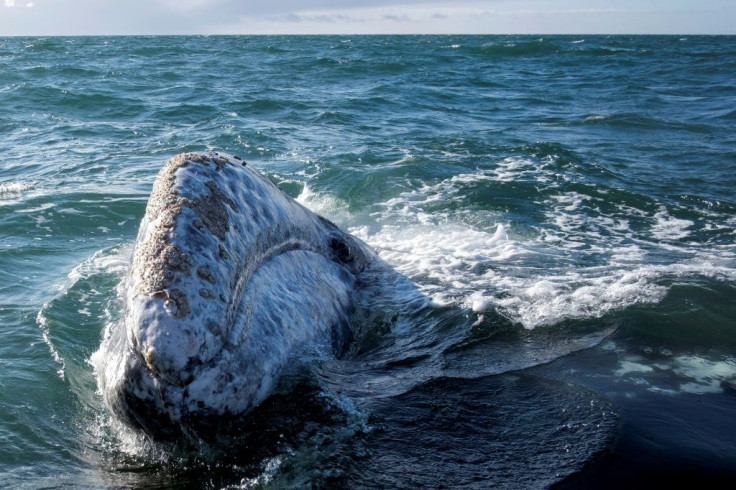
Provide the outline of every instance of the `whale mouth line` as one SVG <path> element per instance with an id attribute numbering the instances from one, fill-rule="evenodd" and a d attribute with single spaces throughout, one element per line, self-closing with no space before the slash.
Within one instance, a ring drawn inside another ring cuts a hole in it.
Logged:
<path id="1" fill-rule="evenodd" d="M 268 264 L 287 254 L 298 251 L 319 254 L 318 250 L 302 240 L 288 240 L 269 248 L 258 257 L 241 277 L 232 296 L 235 300 L 232 304 L 232 313 L 228 314 L 230 320 L 225 323 L 230 325 L 226 340 L 222 346 L 212 358 L 217 358 L 226 347 L 237 345 L 246 326 L 248 304 L 244 303 L 244 297 L 251 287 L 253 278 Z M 197 372 L 203 368 L 204 365 Z"/>

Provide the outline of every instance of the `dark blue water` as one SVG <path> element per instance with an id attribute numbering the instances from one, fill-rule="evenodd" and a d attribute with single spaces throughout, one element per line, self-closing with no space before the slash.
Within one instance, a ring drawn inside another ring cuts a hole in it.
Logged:
<path id="1" fill-rule="evenodd" d="M 724 487 L 736 477 L 736 159 L 736 37 L 583 36 L 415 36 L 239 37 L 132 37 L 0 38 L 0 353 L 0 482 L 9 487 L 203 487 L 207 488 L 428 486 L 616 488 L 688 481 Z M 120 288 L 154 177 L 166 159 L 182 151 L 218 150 L 238 155 L 279 183 L 291 196 L 363 239 L 410 282 L 385 285 L 384 296 L 358 313 L 368 333 L 345 359 L 299 362 L 280 391 L 257 412 L 239 437 L 203 442 L 198 449 L 153 443 L 116 426 L 103 407 L 90 357 L 121 317 Z M 390 301 L 416 286 L 427 301 L 409 305 Z"/>

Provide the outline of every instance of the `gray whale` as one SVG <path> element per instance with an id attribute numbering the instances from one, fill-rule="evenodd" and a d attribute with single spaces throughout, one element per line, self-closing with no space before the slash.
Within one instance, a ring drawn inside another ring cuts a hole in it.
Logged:
<path id="1" fill-rule="evenodd" d="M 296 349 L 309 343 L 322 344 L 339 356 L 351 338 L 350 315 L 355 306 L 354 293 L 362 272 L 378 259 L 367 245 L 299 204 L 240 159 L 216 154 L 181 154 L 168 161 L 156 179 L 135 244 L 132 265 L 125 285 L 123 321 L 101 345 L 96 367 L 99 388 L 111 413 L 125 424 L 153 435 L 172 434 L 201 421 L 243 416 L 270 395 L 282 369 Z"/>

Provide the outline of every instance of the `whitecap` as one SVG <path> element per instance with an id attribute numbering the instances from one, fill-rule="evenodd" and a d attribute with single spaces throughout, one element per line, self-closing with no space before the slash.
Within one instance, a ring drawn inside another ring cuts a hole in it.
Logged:
<path id="1" fill-rule="evenodd" d="M 8 204 L 18 202 L 27 192 L 35 187 L 33 183 L 25 181 L 14 181 L 12 182 L 0 183 L 0 204 Z"/>
<path id="2" fill-rule="evenodd" d="M 651 233 L 653 237 L 659 240 L 680 240 L 689 236 L 692 231 L 688 230 L 696 224 L 692 221 L 683 219 L 673 218 L 663 206 L 654 216 L 656 221 L 651 228 Z"/>
<path id="3" fill-rule="evenodd" d="M 349 210 L 346 202 L 333 196 L 330 193 L 314 191 L 305 183 L 299 195 L 297 196 L 296 201 L 318 214 L 324 216 L 342 228 L 347 228 L 352 219 L 352 216 Z"/>
<path id="4" fill-rule="evenodd" d="M 66 362 L 53 342 L 51 338 L 48 323 L 48 319 L 46 315 L 46 311 L 48 308 L 48 303 L 39 311 L 36 317 L 36 322 L 41 331 L 42 339 L 49 349 L 52 358 L 58 366 L 57 373 L 60 379 L 65 380 Z"/>
<path id="5" fill-rule="evenodd" d="M 521 158 L 505 158 L 493 169 L 461 174 L 433 183 L 427 183 L 375 205 L 370 217 L 374 221 L 353 226 L 351 231 L 375 248 L 388 263 L 414 282 L 438 304 L 457 304 L 477 314 L 492 308 L 529 329 L 554 324 L 571 319 L 599 318 L 613 311 L 637 305 L 651 305 L 662 301 L 669 289 L 667 282 L 674 278 L 705 277 L 730 280 L 736 273 L 725 250 L 677 244 L 677 258 L 668 263 L 651 264 L 651 255 L 666 252 L 675 245 L 643 239 L 641 233 L 633 228 L 632 221 L 638 227 L 653 217 L 645 210 L 624 206 L 603 212 L 610 205 L 591 188 L 591 193 L 568 190 L 545 199 L 547 222 L 533 230 L 520 229 L 499 213 L 474 211 L 471 225 L 462 206 L 454 205 L 466 199 L 467 187 L 501 181 L 526 179 L 536 181 L 547 178 L 552 169 Z M 663 209 L 656 214 L 658 236 L 672 238 L 686 236 L 693 222 L 673 218 Z"/>

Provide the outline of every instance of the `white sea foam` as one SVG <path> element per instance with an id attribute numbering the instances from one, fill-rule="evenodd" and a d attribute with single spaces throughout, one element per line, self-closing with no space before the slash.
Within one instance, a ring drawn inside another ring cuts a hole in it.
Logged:
<path id="1" fill-rule="evenodd" d="M 300 203 L 316 213 L 328 218 L 340 227 L 346 229 L 351 221 L 352 216 L 348 209 L 347 203 L 327 193 L 315 192 L 308 185 L 304 184 L 302 191 L 299 195 L 296 200 Z"/>
<path id="2" fill-rule="evenodd" d="M 675 358 L 672 369 L 676 374 L 691 379 L 680 385 L 680 390 L 690 393 L 715 393 L 723 391 L 722 384 L 729 381 L 736 379 L 736 359 L 730 358 L 719 360 L 708 359 L 694 355 L 683 355 Z"/>
<path id="3" fill-rule="evenodd" d="M 15 195 L 23 193 L 24 191 L 33 187 L 33 183 L 22 181 L 15 181 L 17 182 L 0 183 L 0 197 L 3 197 L 7 195 Z"/>
<path id="4" fill-rule="evenodd" d="M 122 247 L 115 247 L 111 249 L 103 249 L 96 252 L 90 257 L 75 266 L 68 274 L 70 284 L 66 286 L 65 290 L 74 285 L 77 281 L 85 279 L 100 273 L 111 274 L 122 278 L 128 269 L 133 248 L 129 245 Z"/>
<path id="5" fill-rule="evenodd" d="M 655 303 L 663 299 L 666 294 L 666 288 L 649 281 L 650 272 L 646 267 L 625 273 L 616 269 L 609 269 L 599 276 L 600 271 L 583 269 L 560 276 L 548 278 L 532 277 L 519 277 L 504 279 L 500 281 L 505 287 L 504 294 L 492 301 L 505 314 L 528 328 L 554 324 L 567 319 L 598 318 L 612 310 L 624 308 L 636 304 Z"/>
<path id="6" fill-rule="evenodd" d="M 719 393 L 723 391 L 725 384 L 733 383 L 736 379 L 736 360 L 732 357 L 720 357 L 710 358 L 691 353 L 672 356 L 671 352 L 666 350 L 658 352 L 658 360 L 653 361 L 644 356 L 631 354 L 625 354 L 619 361 L 614 374 L 623 381 L 646 387 L 650 391 L 667 394 L 687 393 L 694 394 Z M 608 349 L 617 350 L 617 345 L 612 342 Z M 652 355 L 653 349 L 646 349 L 646 355 Z"/>
<path id="7" fill-rule="evenodd" d="M 44 342 L 48 347 L 52 358 L 56 363 L 58 365 L 57 374 L 62 380 L 65 379 L 66 362 L 52 341 L 50 335 L 48 323 L 48 319 L 46 315 L 46 311 L 47 305 L 38 312 L 36 319 L 37 324 L 41 331 L 42 338 Z"/>
<path id="8" fill-rule="evenodd" d="M 634 373 L 640 374 L 645 373 L 649 373 L 653 372 L 655 368 L 649 365 L 645 364 L 641 362 L 637 362 L 633 360 L 622 360 L 619 364 L 619 369 L 615 370 L 615 375 L 620 376 L 628 375 Z"/>
<path id="9" fill-rule="evenodd" d="M 528 328 L 554 324 L 567 319 L 598 318 L 612 311 L 636 305 L 655 304 L 667 295 L 669 281 L 699 277 L 732 280 L 736 277 L 733 260 L 722 247 L 709 248 L 670 241 L 687 237 L 694 222 L 671 217 L 664 207 L 653 216 L 645 210 L 620 206 L 608 214 L 601 211 L 607 203 L 595 193 L 561 192 L 545 201 L 547 222 L 532 230 L 520 229 L 503 214 L 490 211 L 467 213 L 465 205 L 454 205 L 465 198 L 465 189 L 480 184 L 525 179 L 537 182 L 550 180 L 552 169 L 525 159 L 506 158 L 494 169 L 462 174 L 408 191 L 375 206 L 370 218 L 342 215 L 351 226 L 350 231 L 374 247 L 387 262 L 413 281 L 437 303 L 455 303 L 479 314 L 491 307 Z M 308 193 L 300 199 L 319 212 L 333 213 L 342 206 L 326 196 L 311 197 Z M 649 259 L 654 254 L 671 257 L 672 246 L 679 258 L 663 262 Z M 632 229 L 632 220 L 651 225 L 649 232 Z"/>
<path id="10" fill-rule="evenodd" d="M 34 184 L 26 181 L 14 181 L 12 182 L 0 183 L 0 204 L 6 204 L 16 202 L 30 190 L 34 188 Z"/>
<path id="11" fill-rule="evenodd" d="M 675 218 L 669 215 L 668 211 L 663 206 L 654 216 L 656 223 L 652 226 L 651 233 L 654 238 L 661 240 L 679 240 L 687 237 L 691 234 L 688 229 L 695 225 L 693 221 Z"/>
<path id="12" fill-rule="evenodd" d="M 657 284 L 656 280 L 668 271 L 659 268 L 643 266 L 627 271 L 615 266 L 571 269 L 565 272 L 538 270 L 532 265 L 525 267 L 526 262 L 534 262 L 539 254 L 536 243 L 529 244 L 509 238 L 506 225 L 498 224 L 495 230 L 486 232 L 458 223 L 435 225 L 424 224 L 400 227 L 388 225 L 373 233 L 366 227 L 352 229 L 353 233 L 373 245 L 382 257 L 400 272 L 413 280 L 439 303 L 456 302 L 479 313 L 493 306 L 512 319 L 529 328 L 557 323 L 567 318 L 599 317 L 613 309 L 623 308 L 633 304 L 658 302 L 666 295 L 666 288 Z"/>
<path id="13" fill-rule="evenodd" d="M 525 177 L 533 176 L 534 180 L 545 182 L 549 181 L 549 176 L 540 172 L 539 163 L 529 159 L 517 158 L 513 158 L 509 157 L 502 160 L 490 174 L 483 173 L 479 174 L 465 174 L 457 177 L 462 181 L 472 180 L 475 181 L 490 178 L 504 182 L 510 182 L 519 180 Z"/>

